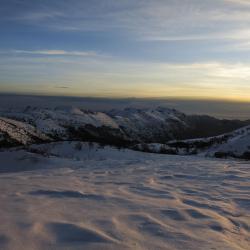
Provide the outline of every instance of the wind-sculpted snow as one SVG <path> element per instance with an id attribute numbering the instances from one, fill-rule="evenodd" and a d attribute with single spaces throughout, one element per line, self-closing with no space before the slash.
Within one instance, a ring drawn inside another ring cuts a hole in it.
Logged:
<path id="1" fill-rule="evenodd" d="M 127 150 L 119 150 L 109 147 L 102 147 L 92 143 L 65 142 L 30 146 L 28 151 L 10 151 L 0 152 L 0 221 L 0 250 L 89 249 L 115 249 L 148 250 L 163 249 L 171 250 L 196 249 L 209 250 L 213 249 L 228 250 L 248 250 L 250 241 L 250 166 L 247 162 L 209 159 L 199 157 L 158 155 Z"/>

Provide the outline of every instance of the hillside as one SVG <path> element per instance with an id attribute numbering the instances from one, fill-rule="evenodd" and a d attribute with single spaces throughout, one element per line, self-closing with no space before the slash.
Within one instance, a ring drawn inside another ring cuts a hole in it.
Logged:
<path id="1" fill-rule="evenodd" d="M 173 154 L 188 155 L 201 155 L 217 157 L 217 158 L 232 157 L 246 159 L 250 159 L 250 126 L 247 126 L 240 129 L 234 131 L 230 133 L 223 134 L 223 135 L 205 138 L 201 138 L 189 140 L 177 140 L 171 141 L 165 144 L 152 143 L 150 144 L 139 144 L 133 147 L 134 149 L 142 151 L 157 153 Z"/>
<path id="2" fill-rule="evenodd" d="M 39 132 L 48 136 L 56 140 L 77 140 L 101 142 L 107 144 L 122 146 L 127 146 L 138 143 L 164 143 L 170 140 L 181 139 L 187 139 L 201 137 L 213 136 L 229 132 L 249 124 L 249 122 L 228 120 L 221 120 L 206 116 L 189 116 L 173 109 L 159 107 L 154 109 L 141 109 L 127 108 L 123 110 L 114 110 L 106 112 L 94 112 L 73 107 L 59 107 L 52 109 L 45 109 L 32 107 L 28 107 L 21 111 L 9 110 L 0 112 L 1 116 L 16 120 L 33 127 Z"/>
<path id="3" fill-rule="evenodd" d="M 34 127 L 29 124 L 14 120 L 1 117 L 0 118 L 0 148 L 3 147 L 9 146 L 24 145 L 49 141 L 51 140 L 49 137 L 38 130 Z"/>

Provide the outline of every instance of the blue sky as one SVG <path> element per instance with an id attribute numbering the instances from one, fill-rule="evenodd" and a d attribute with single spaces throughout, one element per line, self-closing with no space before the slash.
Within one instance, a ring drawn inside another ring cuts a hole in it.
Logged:
<path id="1" fill-rule="evenodd" d="M 243 100 L 250 100 L 250 0 L 119 0 L 93 0 L 89 1 L 71 0 L 0 0 L 0 91 L 4 92 L 88 96 L 121 97 L 168 97 Z"/>

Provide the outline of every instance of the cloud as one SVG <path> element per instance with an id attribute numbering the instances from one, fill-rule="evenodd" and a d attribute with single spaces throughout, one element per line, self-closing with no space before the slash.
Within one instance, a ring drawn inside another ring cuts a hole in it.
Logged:
<path id="1" fill-rule="evenodd" d="M 232 30 L 227 32 L 223 31 L 219 32 L 214 32 L 202 34 L 194 34 L 174 36 L 168 35 L 170 36 L 150 36 L 142 38 L 142 40 L 151 41 L 186 41 L 213 40 L 249 40 L 250 38 L 250 29 L 245 29 L 241 30 Z"/>
<path id="2" fill-rule="evenodd" d="M 243 5 L 250 6 L 250 4 L 249 0 L 225 0 L 225 2 L 229 2 L 239 5 Z"/>
<path id="3" fill-rule="evenodd" d="M 250 69 L 249 60 L 248 55 L 240 52 L 250 50 L 250 1 L 238 0 L 134 0 L 119 1 L 115 0 L 93 0 L 89 1 L 73 0 L 35 0 L 1 0 L 0 21 L 4 27 L 2 37 L 5 51 L 0 51 L 0 82 L 15 83 L 20 86 L 28 82 L 37 86 L 46 86 L 52 83 L 51 87 L 56 91 L 56 87 L 61 87 L 72 86 L 68 91 L 65 87 L 65 92 L 78 91 L 85 89 L 100 93 L 105 89 L 122 93 L 122 89 L 129 90 L 133 93 L 147 91 L 148 95 L 155 89 L 159 94 L 173 91 L 183 93 L 184 90 L 205 93 L 204 89 L 222 90 L 233 93 L 238 86 L 244 86 L 249 89 Z M 19 46 L 27 43 L 28 48 Z M 112 56 L 106 55 L 104 51 L 108 51 Z M 242 63 L 232 63 L 236 61 L 242 61 Z M 37 34 L 36 38 L 29 35 Z M 87 49 L 93 47 L 93 52 Z M 189 63 L 174 63 L 176 62 L 191 62 Z M 6 51 L 7 43 L 10 47 Z M 77 43 L 78 49 L 73 46 Z M 55 44 L 61 44 L 57 48 Z"/>
<path id="4" fill-rule="evenodd" d="M 69 89 L 71 87 L 67 86 L 56 86 L 53 88 L 62 89 Z"/>
<path id="5" fill-rule="evenodd" d="M 210 50 L 210 46 L 203 46 L 205 42 L 210 43 L 216 41 L 220 43 L 236 42 L 245 43 L 250 39 L 250 10 L 248 6 L 249 1 L 239 0 L 202 0 L 204 1 L 190 0 L 186 1 L 180 0 L 143 0 L 137 1 L 131 0 L 123 1 L 105 0 L 107 1 L 98 0 L 86 1 L 74 0 L 70 1 L 60 0 L 50 1 L 46 0 L 40 1 L 29 1 L 25 0 L 20 2 L 26 3 L 23 8 L 18 9 L 16 15 L 6 17 L 23 25 L 34 26 L 38 29 L 46 30 L 63 33 L 69 33 L 73 36 L 82 33 L 90 36 L 98 33 L 103 34 L 110 39 L 111 43 L 121 36 L 126 40 L 133 41 L 136 45 L 142 42 L 149 42 L 153 43 L 162 42 L 161 46 L 167 46 L 177 41 L 182 42 L 198 42 L 204 51 Z M 26 54 L 54 56 L 63 56 L 96 57 L 103 56 L 96 52 L 92 51 L 75 51 L 53 50 L 39 50 L 35 51 L 16 51 L 17 54 Z M 225 50 L 221 45 L 220 50 L 228 51 L 225 45 Z M 105 42 L 103 45 L 97 45 L 107 47 Z M 216 48 L 219 45 L 211 45 Z M 166 45 L 162 44 L 166 41 Z"/>
<path id="6" fill-rule="evenodd" d="M 231 52 L 243 52 L 250 51 L 250 42 L 248 41 L 241 42 L 241 41 L 239 42 L 232 43 L 225 45 L 221 46 L 214 49 L 214 51 L 218 51 Z"/>
<path id="7" fill-rule="evenodd" d="M 24 56 L 0 57 L 0 82 L 5 83 L 11 83 L 19 88 L 23 88 L 28 84 L 27 89 L 50 91 L 55 92 L 76 95 L 86 94 L 91 95 L 100 95 L 110 93 L 114 96 L 137 96 L 146 97 L 181 96 L 195 96 L 200 97 L 204 95 L 208 97 L 245 99 L 250 98 L 250 88 L 249 84 L 250 74 L 250 63 L 228 63 L 217 61 L 213 61 L 190 63 L 152 62 L 128 60 L 127 61 L 115 58 L 96 58 L 93 61 L 91 57 L 57 58 L 59 57 L 38 57 Z"/>
<path id="8" fill-rule="evenodd" d="M 249 30 L 247 30 L 250 25 L 250 4 L 249 0 L 202 0 L 204 1 L 190 0 L 186 1 L 180 0 L 144 0 L 136 1 L 132 0 L 122 1 L 108 0 L 104 1 L 100 0 L 85 1 L 75 0 L 70 1 L 60 0 L 50 1 L 46 0 L 40 1 L 32 1 L 22 0 L 23 7 L 19 7 L 15 15 L 8 15 L 7 18 L 24 24 L 61 32 L 85 32 L 89 31 L 102 32 L 109 32 L 113 36 L 122 34 L 129 39 L 140 41 L 144 40 L 157 41 L 180 41 L 207 40 L 218 39 L 222 40 L 249 39 Z"/>
<path id="9" fill-rule="evenodd" d="M 74 51 L 56 50 L 13 50 L 10 52 L 17 54 L 24 54 L 37 55 L 54 56 L 72 56 L 89 57 L 96 57 L 101 56 L 101 55 L 94 51 Z"/>
<path id="10" fill-rule="evenodd" d="M 16 17 L 17 20 L 30 21 L 34 22 L 35 21 L 52 20 L 58 18 L 60 18 L 64 16 L 64 14 L 63 12 L 53 11 L 48 11 L 42 12 L 38 11 L 36 12 L 30 12 L 22 14 Z M 14 18 L 13 18 L 14 20 L 16 19 Z"/>

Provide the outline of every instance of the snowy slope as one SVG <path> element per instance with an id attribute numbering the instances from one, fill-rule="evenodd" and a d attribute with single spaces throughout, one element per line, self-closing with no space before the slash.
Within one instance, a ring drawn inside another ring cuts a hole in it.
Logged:
<path id="1" fill-rule="evenodd" d="M 158 141 L 164 139 L 174 139 L 176 134 L 178 130 L 185 130 L 188 126 L 185 121 L 186 115 L 173 109 L 159 107 L 155 109 L 142 109 L 128 108 L 124 110 L 114 110 L 109 112 L 110 116 L 114 119 L 119 126 L 121 128 L 130 136 L 139 140 L 146 141 Z"/>
<path id="2" fill-rule="evenodd" d="M 250 126 L 246 126 L 233 132 L 214 137 L 193 139 L 191 140 L 179 140 L 171 141 L 166 144 L 150 143 L 152 144 L 139 144 L 134 146 L 134 149 L 141 151 L 157 153 L 173 154 L 186 155 L 198 154 L 202 155 L 220 157 L 233 157 L 246 159 L 250 159 Z"/>
<path id="3" fill-rule="evenodd" d="M 245 125 L 245 122 L 235 121 L 222 121 L 211 117 L 203 116 L 188 116 L 173 109 L 159 107 L 154 109 L 143 109 L 127 108 L 123 110 L 113 110 L 109 112 L 92 112 L 73 107 L 61 107 L 50 109 L 29 107 L 22 111 L 15 111 L 15 109 L 0 112 L 0 115 L 31 124 L 44 133 L 55 138 L 64 139 L 73 139 L 69 132 L 69 128 L 83 131 L 90 137 L 94 135 L 97 137 L 106 133 L 106 140 L 110 135 L 127 141 L 150 142 L 164 142 L 175 139 L 181 139 L 194 138 L 198 136 L 202 137 L 212 135 L 216 135 L 236 129 Z M 205 127 L 208 126 L 209 130 Z"/>
<path id="4" fill-rule="evenodd" d="M 119 140 L 123 141 L 128 140 L 121 130 L 119 130 L 118 126 L 113 119 L 104 113 L 100 112 L 92 112 L 70 107 L 60 107 L 53 109 L 44 109 L 29 107 L 24 110 L 18 112 L 14 110 L 6 112 L 2 112 L 2 115 L 7 117 L 21 121 L 27 124 L 32 124 L 39 131 L 47 135 L 55 140 L 70 140 L 74 139 L 79 140 L 95 140 L 104 142 L 106 141 L 112 143 L 112 141 Z"/>
<path id="5" fill-rule="evenodd" d="M 211 159 L 200 157 L 172 156 L 151 154 L 126 150 L 119 150 L 109 147 L 101 147 L 96 144 L 81 143 L 81 148 L 77 141 L 30 146 L 37 149 L 37 153 L 33 153 L 22 150 L 0 152 L 0 250 L 42 250 L 46 249 L 61 250 L 106 250 L 181 250 L 185 249 L 192 250 L 200 249 L 205 250 L 217 249 L 224 250 L 248 250 L 250 242 L 250 226 L 249 165 L 239 161 Z M 46 156 L 42 153 L 47 150 Z"/>
<path id="6" fill-rule="evenodd" d="M 227 139 L 223 143 L 215 145 L 207 150 L 207 154 L 210 155 L 214 155 L 219 157 L 220 155 L 223 156 L 223 154 L 230 156 L 234 156 L 247 159 L 250 159 L 250 126 L 247 126 L 232 133 L 227 135 Z"/>
<path id="7" fill-rule="evenodd" d="M 30 107 L 21 112 L 8 112 L 6 115 L 13 118 L 22 120 L 29 123 L 33 123 L 41 132 L 52 134 L 56 132 L 59 134 L 66 134 L 65 127 L 70 126 L 82 126 L 87 124 L 92 125 L 96 127 L 104 126 L 108 126 L 113 128 L 117 128 L 117 126 L 108 116 L 103 113 L 98 112 L 82 111 L 80 109 L 74 108 L 62 107 L 54 109 L 44 109 Z"/>
<path id="8" fill-rule="evenodd" d="M 6 139 L 6 136 L 20 144 L 26 145 L 29 144 L 38 142 L 49 141 L 50 139 L 49 137 L 35 129 L 34 127 L 26 123 L 21 122 L 1 117 L 0 118 L 0 131 L 2 135 L 0 139 Z"/>
<path id="9" fill-rule="evenodd" d="M 44 139 L 44 134 L 56 141 L 70 140 L 91 141 L 100 142 L 106 144 L 126 147 L 140 143 L 165 143 L 172 140 L 202 137 L 228 132 L 247 124 L 248 122 L 219 120 L 208 116 L 188 116 L 173 109 L 159 107 L 154 109 L 143 109 L 127 108 L 123 110 L 114 110 L 107 112 L 94 112 L 81 109 L 74 107 L 66 107 L 68 106 L 49 109 L 44 108 L 28 107 L 22 111 L 18 111 L 14 109 L 0 112 L 1 116 L 13 120 L 12 125 L 2 118 L 2 126 L 5 130 L 3 132 L 10 135 L 17 132 L 16 127 L 20 128 L 22 132 L 18 130 L 18 134 L 11 137 L 23 144 L 29 144 L 36 141 L 33 137 Z M 190 153 L 190 147 L 195 151 L 201 151 L 196 145 L 192 146 L 192 140 L 183 142 L 184 146 L 177 144 L 178 153 Z M 195 144 L 215 144 L 207 139 L 203 139 Z M 173 151 L 173 145 L 170 145 L 170 151 Z M 219 143 L 222 143 L 220 137 L 218 137 Z M 152 152 L 157 151 L 153 149 L 151 144 Z M 165 146 L 164 151 L 169 151 Z M 188 150 L 186 150 L 185 146 L 188 146 Z M 5 134 L 1 135 L 4 139 Z M 214 137 L 210 140 L 214 141 Z"/>
<path id="10" fill-rule="evenodd" d="M 67 128 L 69 127 L 80 128 L 82 129 L 87 126 L 98 128 L 106 127 L 115 130 L 119 130 L 121 134 L 123 134 L 134 140 L 158 140 L 163 137 L 166 139 L 175 139 L 174 135 L 180 126 L 183 130 L 187 126 L 184 121 L 185 115 L 174 110 L 163 108 L 158 108 L 153 110 L 147 109 L 140 110 L 138 109 L 127 109 L 120 111 L 115 110 L 106 113 L 100 112 L 93 112 L 71 107 L 60 107 L 53 109 L 45 109 L 28 107 L 23 111 L 16 112 L 12 110 L 11 112 L 2 112 L 2 115 L 8 117 L 32 124 L 40 131 L 49 135 L 55 135 L 58 137 L 66 139 L 68 135 Z"/>

